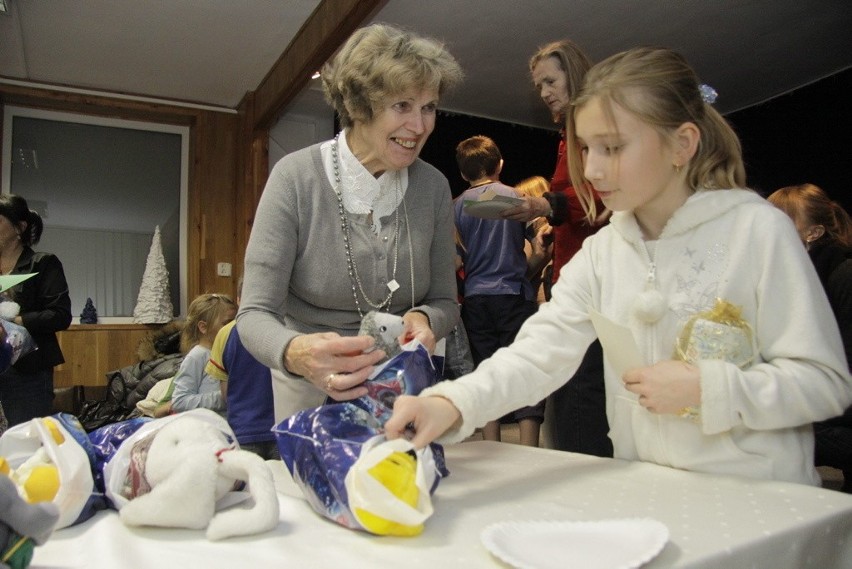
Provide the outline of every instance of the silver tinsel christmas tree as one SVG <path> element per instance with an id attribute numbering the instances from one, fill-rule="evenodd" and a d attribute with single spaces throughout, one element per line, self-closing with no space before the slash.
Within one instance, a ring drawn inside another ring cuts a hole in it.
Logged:
<path id="1" fill-rule="evenodd" d="M 152 241 L 133 316 L 135 323 L 153 324 L 170 322 L 173 318 L 173 307 L 170 296 L 169 276 L 162 249 L 159 226 L 157 225 Z"/>

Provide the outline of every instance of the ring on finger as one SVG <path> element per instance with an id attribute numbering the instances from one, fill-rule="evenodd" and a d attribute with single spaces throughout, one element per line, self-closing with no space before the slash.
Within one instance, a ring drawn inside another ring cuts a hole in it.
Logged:
<path id="1" fill-rule="evenodd" d="M 328 391 L 336 391 L 336 389 L 332 384 L 336 376 L 336 374 L 335 373 L 331 373 L 326 377 L 325 388 Z"/>

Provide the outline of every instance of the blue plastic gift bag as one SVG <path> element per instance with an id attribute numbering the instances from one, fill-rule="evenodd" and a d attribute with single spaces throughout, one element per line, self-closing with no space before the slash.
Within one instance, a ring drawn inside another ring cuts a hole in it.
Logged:
<path id="1" fill-rule="evenodd" d="M 146 417 L 138 417 L 105 425 L 89 433 L 89 439 L 94 453 L 93 460 L 93 475 L 96 488 L 104 495 L 110 508 L 116 508 L 106 496 L 106 486 L 104 476 L 104 471 L 107 464 L 115 455 L 122 444 L 144 425 L 154 419 Z"/>
<path id="2" fill-rule="evenodd" d="M 343 526 L 382 535 L 417 535 L 423 528 L 423 523 L 432 513 L 430 497 L 442 477 L 447 475 L 442 446 L 435 444 L 417 451 L 405 440 L 385 441 L 383 426 L 392 413 L 393 401 L 401 394 L 415 395 L 437 381 L 437 374 L 428 351 L 418 342 L 413 342 L 376 371 L 367 384 L 369 395 L 344 403 L 332 403 L 297 413 L 274 428 L 281 456 L 296 482 L 315 511 Z"/>
<path id="3" fill-rule="evenodd" d="M 0 319 L 0 325 L 3 329 L 2 334 L 3 338 L 0 342 L 0 373 L 4 372 L 21 357 L 33 351 L 39 349 L 28 330 L 22 326 L 9 321 Z"/>

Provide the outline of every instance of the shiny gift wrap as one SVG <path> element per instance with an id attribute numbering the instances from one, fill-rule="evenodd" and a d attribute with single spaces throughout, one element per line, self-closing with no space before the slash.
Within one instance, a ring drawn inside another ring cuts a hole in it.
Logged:
<path id="1" fill-rule="evenodd" d="M 317 513 L 346 527 L 381 535 L 411 536 L 421 533 L 425 520 L 432 514 L 431 497 L 442 477 L 447 475 L 442 446 L 433 444 L 416 452 L 406 440 L 385 441 L 383 425 L 392 414 L 393 401 L 401 394 L 415 395 L 436 381 L 438 377 L 428 352 L 421 344 L 413 342 L 382 366 L 367 383 L 368 395 L 346 403 L 332 403 L 302 411 L 283 421 L 274 430 L 282 459 L 311 506 Z"/>
<path id="2" fill-rule="evenodd" d="M 754 350 L 752 342 L 753 335 L 751 326 L 742 317 L 740 308 L 723 299 L 717 299 L 712 309 L 694 315 L 686 324 L 677 339 L 677 357 L 683 361 L 694 364 L 700 360 L 723 360 L 744 369 L 754 360 Z M 700 411 L 694 407 L 687 407 L 681 413 L 682 417 L 697 420 Z"/>

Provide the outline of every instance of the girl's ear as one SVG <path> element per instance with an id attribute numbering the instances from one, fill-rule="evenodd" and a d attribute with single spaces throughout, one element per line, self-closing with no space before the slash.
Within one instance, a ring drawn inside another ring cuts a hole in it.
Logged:
<path id="1" fill-rule="evenodd" d="M 825 233 L 825 227 L 822 225 L 812 225 L 807 228 L 805 235 L 805 240 L 807 244 L 809 244 L 821 238 Z"/>
<path id="2" fill-rule="evenodd" d="M 694 157 L 697 151 L 700 140 L 700 131 L 694 123 L 690 122 L 685 122 L 678 127 L 675 132 L 673 137 L 674 143 L 674 156 L 676 164 L 685 164 Z"/>
<path id="3" fill-rule="evenodd" d="M 208 328 L 208 324 L 206 321 L 200 320 L 197 325 L 198 329 L 202 336 L 206 335 L 207 333 Z"/>

